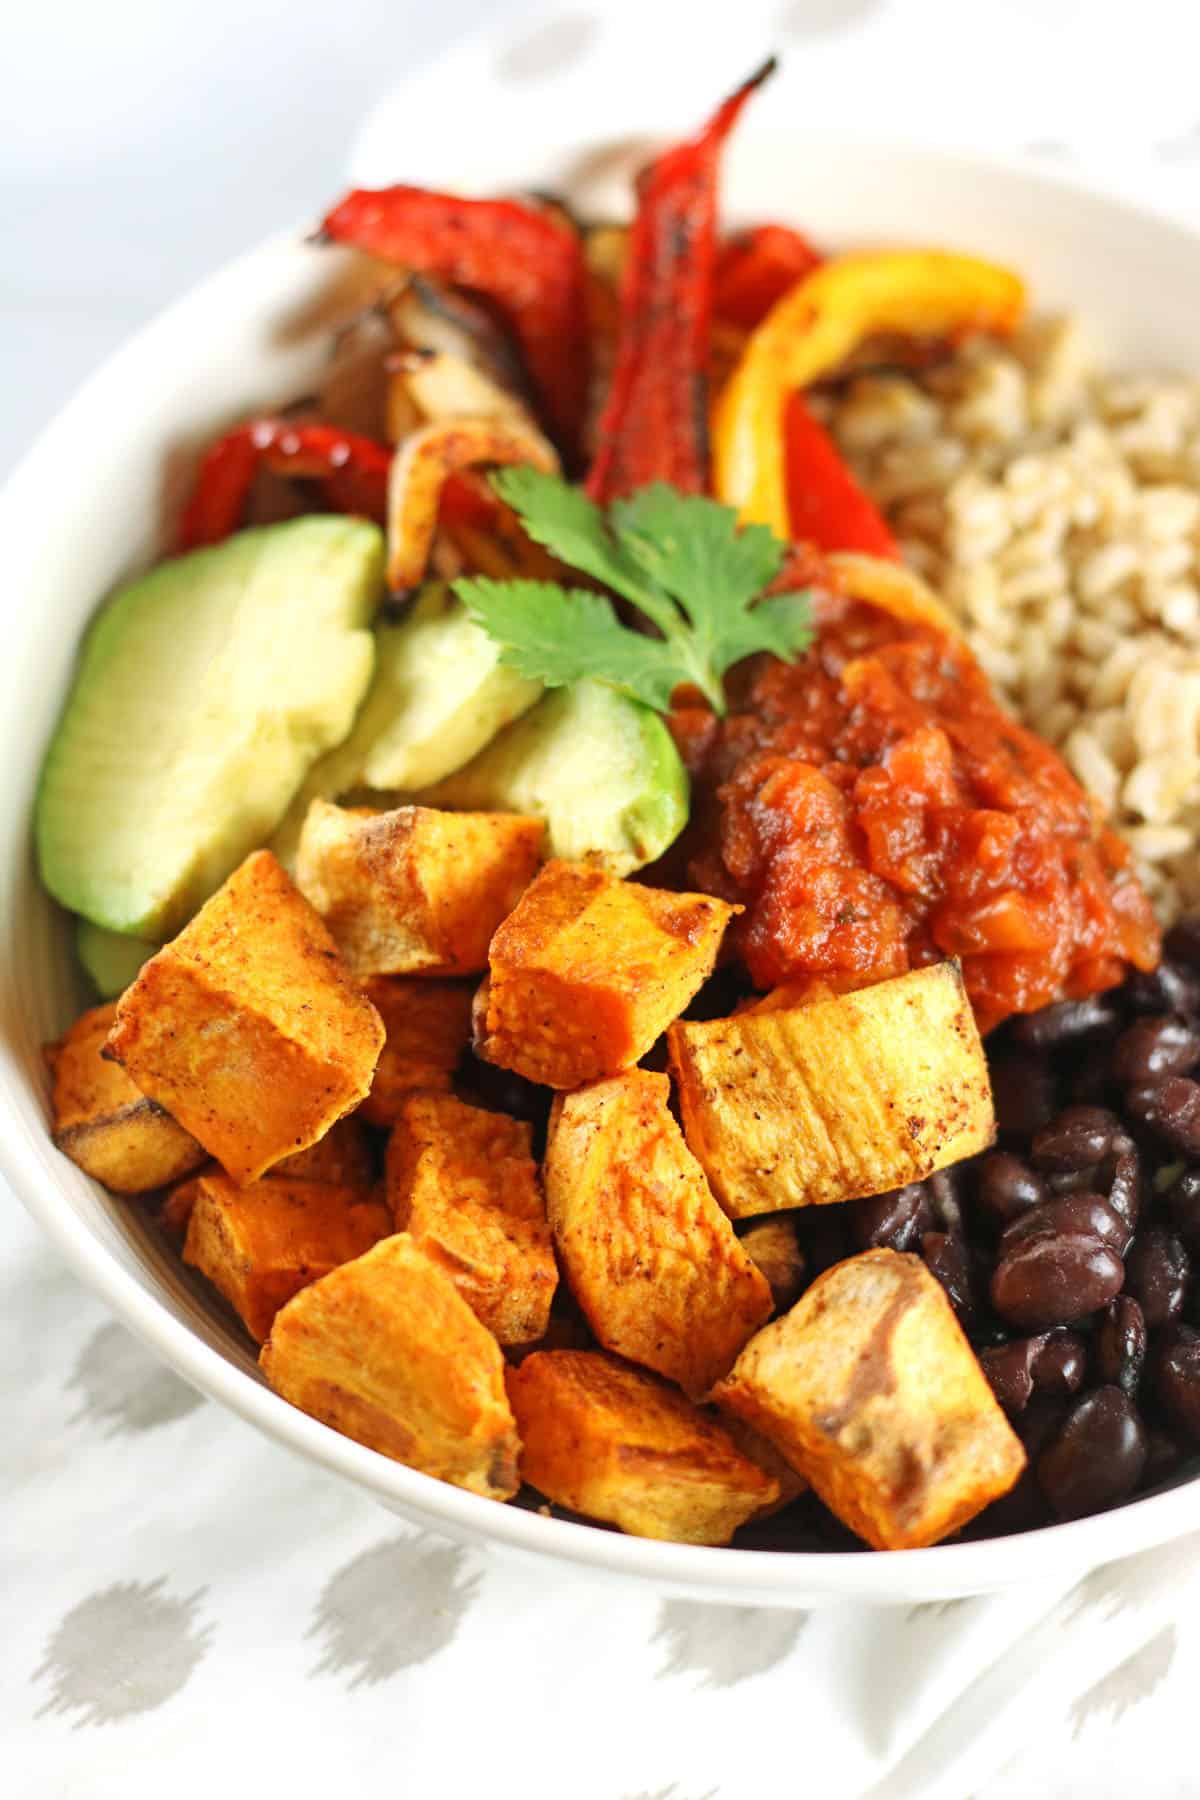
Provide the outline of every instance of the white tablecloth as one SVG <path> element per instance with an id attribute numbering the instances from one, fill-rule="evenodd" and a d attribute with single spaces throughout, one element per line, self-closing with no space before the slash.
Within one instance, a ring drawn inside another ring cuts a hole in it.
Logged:
<path id="1" fill-rule="evenodd" d="M 522 1795 L 522 1800 L 749 1800 L 771 1790 L 932 1800 L 1198 1794 L 1190 1715 L 1200 1659 L 1198 1548 L 1180 1545 L 1092 1577 L 1077 1590 L 874 1615 L 845 1607 L 807 1616 L 699 1607 L 468 1552 L 414 1531 L 254 1435 L 163 1371 L 77 1283 L 0 1189 L 0 1595 L 0 1792 L 24 1800 L 137 1800 L 284 1791 L 302 1800 L 335 1792 Z M 232 0 L 114 0 L 99 9 L 26 8 L 6 24 L 6 129 L 1 139 L 0 470 L 97 357 L 195 276 L 286 218 L 310 216 L 336 187 L 357 121 L 386 86 L 462 28 L 492 19 L 487 66 L 525 109 L 562 82 L 627 4 L 569 4 L 532 26 L 478 0 L 234 6 Z M 1170 0 L 1129 7 L 1090 0 L 798 0 L 688 10 L 689 63 L 740 72 L 769 40 L 812 68 L 810 116 L 835 118 L 852 62 L 860 107 L 878 126 L 1085 164 L 1127 190 L 1200 212 L 1200 100 L 1194 96 L 1198 30 Z M 374 115 L 370 144 L 394 128 L 395 107 Z"/>

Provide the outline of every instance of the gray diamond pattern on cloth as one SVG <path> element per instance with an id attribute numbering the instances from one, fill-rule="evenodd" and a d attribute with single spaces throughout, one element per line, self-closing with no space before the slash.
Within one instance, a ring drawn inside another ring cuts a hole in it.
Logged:
<path id="1" fill-rule="evenodd" d="M 756 1608 L 723 1606 L 671 1600 L 663 1604 L 654 1641 L 666 1644 L 668 1655 L 659 1672 L 660 1676 L 699 1674 L 701 1686 L 726 1688 L 774 1667 L 793 1651 L 807 1619 L 805 1613 Z"/>
<path id="2" fill-rule="evenodd" d="M 212 1626 L 198 1627 L 197 1612 L 205 1590 L 183 1597 L 166 1592 L 166 1576 L 151 1582 L 127 1581 L 93 1593 L 69 1611 L 52 1634 L 34 1681 L 50 1683 L 51 1693 L 39 1710 L 39 1716 L 54 1712 L 72 1715 L 77 1725 L 102 1725 L 161 1706 L 183 1688 L 209 1645 Z"/>
<path id="3" fill-rule="evenodd" d="M 81 1405 L 72 1422 L 96 1422 L 107 1436 L 144 1432 L 181 1418 L 204 1403 L 202 1397 L 142 1347 L 125 1328 L 114 1322 L 100 1326 L 89 1338 L 77 1356 L 67 1387 L 81 1396 Z"/>
<path id="4" fill-rule="evenodd" d="M 356 1556 L 329 1579 L 321 1593 L 308 1637 L 320 1639 L 324 1649 L 313 1673 L 342 1675 L 350 1688 L 376 1684 L 437 1654 L 452 1641 L 480 1584 L 478 1574 L 463 1579 L 466 1552 L 423 1534 L 386 1541 Z"/>

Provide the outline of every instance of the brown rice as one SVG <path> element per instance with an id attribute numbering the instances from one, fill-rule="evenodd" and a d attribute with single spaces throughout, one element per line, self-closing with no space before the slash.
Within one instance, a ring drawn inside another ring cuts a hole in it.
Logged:
<path id="1" fill-rule="evenodd" d="M 1165 922 L 1200 903 L 1200 380 L 1104 373 L 1081 321 L 1068 317 L 1032 322 L 1007 346 L 979 339 L 923 374 L 862 375 L 819 405 L 864 484 L 885 511 L 911 564 L 941 592 L 963 619 L 976 654 L 1016 713 L 1053 743 L 1132 845 L 1144 880 Z"/>

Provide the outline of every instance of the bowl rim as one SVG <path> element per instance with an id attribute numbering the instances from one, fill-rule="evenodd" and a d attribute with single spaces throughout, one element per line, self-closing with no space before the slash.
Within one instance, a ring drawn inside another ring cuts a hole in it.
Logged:
<path id="1" fill-rule="evenodd" d="M 886 1604 L 994 1591 L 1052 1572 L 1057 1579 L 1167 1542 L 1196 1528 L 1194 1477 L 1105 1513 L 1003 1537 L 894 1552 L 754 1550 L 688 1545 L 640 1538 L 487 1500 L 388 1459 L 301 1412 L 210 1345 L 110 1253 L 58 1184 L 47 1180 L 12 1094 L 23 1079 L 6 1056 L 0 1074 L 0 1172 L 76 1273 L 142 1341 L 190 1383 L 283 1446 L 332 1471 L 423 1526 L 455 1537 L 719 1601 L 788 1606 L 842 1598 Z M 89 376 L 43 428 L 0 490 L 0 527 L 23 508 L 25 492 L 38 493 L 54 480 L 58 449 L 70 437 L 75 413 L 124 381 L 154 342 L 174 336 L 192 315 L 202 318 L 213 297 L 297 243 L 297 232 L 282 231 L 230 260 L 140 327 Z M 1146 222 L 1200 245 L 1200 230 L 1152 203 L 1132 200 L 1075 171 L 1032 167 L 1027 157 L 940 148 L 859 134 L 780 129 L 767 123 L 753 132 L 758 138 L 848 146 L 947 169 L 984 169 L 1066 197 L 1089 197 L 1120 217 Z"/>

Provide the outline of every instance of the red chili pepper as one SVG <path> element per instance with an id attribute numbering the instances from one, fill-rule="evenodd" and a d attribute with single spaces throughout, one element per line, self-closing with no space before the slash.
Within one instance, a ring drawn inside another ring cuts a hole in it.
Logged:
<path id="1" fill-rule="evenodd" d="M 592 499 L 604 504 L 653 480 L 664 480 L 687 492 L 704 492 L 708 484 L 707 369 L 712 312 L 717 178 L 721 148 L 748 98 L 775 68 L 772 58 L 721 105 L 697 137 L 668 150 L 644 170 L 638 183 L 638 209 L 631 233 L 621 292 L 621 316 L 612 386 L 598 428 L 599 446 L 585 485 Z"/>
<path id="2" fill-rule="evenodd" d="M 586 402 L 589 374 L 585 265 L 579 234 L 546 212 L 514 200 L 466 199 L 407 186 L 395 186 L 383 190 L 353 190 L 324 219 L 320 233 L 333 241 L 352 245 L 383 260 L 472 289 L 492 300 L 511 326 L 559 447 L 568 453 L 577 441 Z"/>
<path id="3" fill-rule="evenodd" d="M 739 233 L 727 241 L 717 256 L 714 279 L 714 314 L 722 320 L 748 330 L 758 325 L 782 295 L 823 261 L 822 256 L 801 233 L 779 224 L 767 224 Z"/>
<path id="4" fill-rule="evenodd" d="M 813 417 L 800 391 L 788 398 L 785 421 L 787 498 L 791 534 L 795 539 L 812 542 L 824 551 L 855 551 L 878 557 L 899 558 L 897 544 L 884 518 L 853 477 L 828 433 Z"/>
<path id="5" fill-rule="evenodd" d="M 284 419 L 260 418 L 236 428 L 217 441 L 204 455 L 180 528 L 179 546 L 182 551 L 220 542 L 239 528 L 257 469 L 262 465 L 286 476 L 314 478 L 324 482 L 326 498 L 334 510 L 366 516 L 382 524 L 385 518 L 390 449 L 370 439 L 325 425 L 296 423 Z"/>

